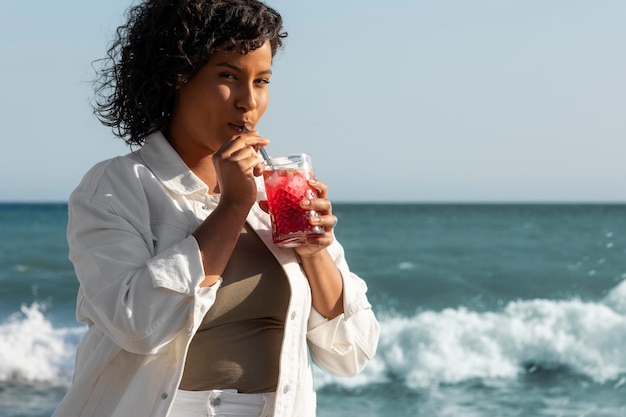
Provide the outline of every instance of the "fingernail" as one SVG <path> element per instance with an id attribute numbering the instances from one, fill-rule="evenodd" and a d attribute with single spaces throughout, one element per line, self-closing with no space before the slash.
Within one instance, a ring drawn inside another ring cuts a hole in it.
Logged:
<path id="1" fill-rule="evenodd" d="M 311 202 L 311 201 L 307 199 L 303 199 L 301 202 L 301 206 L 306 207 L 310 206 Z"/>
<path id="2" fill-rule="evenodd" d="M 310 179 L 309 181 L 309 185 L 310 184 L 312 185 L 317 184 L 317 180 L 313 179 Z"/>

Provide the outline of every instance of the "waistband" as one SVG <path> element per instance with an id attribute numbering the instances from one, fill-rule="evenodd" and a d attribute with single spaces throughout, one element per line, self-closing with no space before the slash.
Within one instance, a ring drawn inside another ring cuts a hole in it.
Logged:
<path id="1" fill-rule="evenodd" d="M 212 416 L 212 415 L 255 416 L 263 417 L 272 415 L 274 408 L 276 394 L 274 392 L 253 394 L 239 393 L 234 389 L 225 389 L 223 390 L 193 391 L 177 390 L 174 402 L 173 407 L 180 410 L 206 411 L 207 415 Z"/>

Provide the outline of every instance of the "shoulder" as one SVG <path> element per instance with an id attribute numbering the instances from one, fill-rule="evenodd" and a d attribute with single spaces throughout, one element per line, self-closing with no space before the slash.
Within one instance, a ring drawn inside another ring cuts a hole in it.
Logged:
<path id="1" fill-rule="evenodd" d="M 121 230 L 129 227 L 149 236 L 150 213 L 149 198 L 149 191 L 145 179 L 150 173 L 135 153 L 106 160 L 98 163 L 88 170 L 79 184 L 70 196 L 68 203 L 69 220 L 68 227 L 68 233 L 75 235 L 86 229 L 110 229 Z"/>
<path id="2" fill-rule="evenodd" d="M 86 173 L 79 184 L 72 193 L 72 197 L 80 196 L 87 197 L 94 197 L 118 192 L 120 188 L 127 187 L 131 185 L 137 177 L 139 172 L 147 170 L 136 154 L 132 153 L 127 155 L 105 160 L 96 164 L 90 169 Z"/>
<path id="3" fill-rule="evenodd" d="M 146 182 L 154 181 L 154 176 L 142 161 L 137 152 L 122 156 L 99 162 L 87 171 L 79 184 L 74 190 L 70 196 L 69 202 L 70 206 L 75 205 L 80 201 L 89 206 L 101 205 L 108 207 L 115 212 L 124 212 L 128 209 L 139 210 L 146 204 Z"/>

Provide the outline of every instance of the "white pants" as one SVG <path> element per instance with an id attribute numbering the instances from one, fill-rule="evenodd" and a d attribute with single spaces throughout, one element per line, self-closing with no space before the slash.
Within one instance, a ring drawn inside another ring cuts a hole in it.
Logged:
<path id="1" fill-rule="evenodd" d="M 216 417 L 220 416 L 229 417 L 269 417 L 273 415 L 275 399 L 275 393 L 247 394 L 239 393 L 235 390 L 223 390 L 193 391 L 177 390 L 173 405 L 168 417 Z"/>

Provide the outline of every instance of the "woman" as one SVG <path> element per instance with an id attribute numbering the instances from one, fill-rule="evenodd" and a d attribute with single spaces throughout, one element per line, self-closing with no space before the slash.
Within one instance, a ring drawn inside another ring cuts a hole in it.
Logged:
<path id="1" fill-rule="evenodd" d="M 147 0 L 130 9 L 128 23 L 117 30 L 118 37 L 109 51 L 109 65 L 103 70 L 96 110 L 102 121 L 130 144 L 142 147 L 128 155 L 103 162 L 91 169 L 70 197 L 68 235 L 70 254 L 80 284 L 77 303 L 77 318 L 89 327 L 77 351 L 74 381 L 55 416 L 182 416 L 213 415 L 262 416 L 315 416 L 315 403 L 309 357 L 331 373 L 348 376 L 360 372 L 376 350 L 379 328 L 365 294 L 366 284 L 348 270 L 342 247 L 333 238 L 335 221 L 325 184 L 313 181 L 311 185 L 319 191 L 319 198 L 303 200 L 301 206 L 321 213 L 312 221 L 326 230 L 325 235 L 294 249 L 279 249 L 272 244 L 269 217 L 258 203 L 263 166 L 256 151 L 270 143 L 254 129 L 267 108 L 273 56 L 285 38 L 279 13 L 254 0 Z"/>

